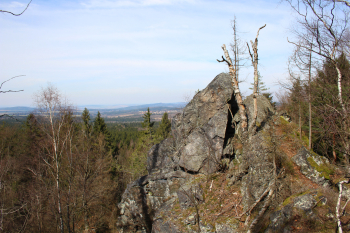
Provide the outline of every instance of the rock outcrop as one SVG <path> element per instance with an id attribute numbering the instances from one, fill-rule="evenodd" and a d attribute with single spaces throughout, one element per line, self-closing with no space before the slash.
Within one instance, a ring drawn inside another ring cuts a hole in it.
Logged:
<path id="1" fill-rule="evenodd" d="M 329 162 L 326 158 L 322 158 L 318 155 L 314 155 L 303 147 L 292 159 L 300 168 L 301 173 L 307 177 L 307 178 L 316 183 L 323 186 L 330 186 L 329 180 L 329 176 L 331 172 L 331 170 Z"/>
<path id="2" fill-rule="evenodd" d="M 229 111 L 236 113 L 238 108 L 233 95 L 233 89 L 231 83 L 231 77 L 227 74 L 221 73 L 203 90 L 197 93 L 184 109 L 182 114 L 177 114 L 172 120 L 172 137 L 164 140 L 159 144 L 153 146 L 148 153 L 147 167 L 149 175 L 142 177 L 128 186 L 118 206 L 120 208 L 119 227 L 125 231 L 133 232 L 142 231 L 165 232 L 177 232 L 175 226 L 170 222 L 165 222 L 160 218 L 153 218 L 160 212 L 165 209 L 169 209 L 174 202 L 180 200 L 181 204 L 186 206 L 191 203 L 185 195 L 189 189 L 194 189 L 188 183 L 193 178 L 193 174 L 210 174 L 217 171 L 221 168 L 221 161 L 225 147 L 225 136 L 234 134 L 234 130 L 231 126 L 232 117 L 229 113 Z M 201 191 L 196 191 L 198 196 Z"/>
<path id="3" fill-rule="evenodd" d="M 149 150 L 147 164 L 148 175 L 142 177 L 128 185 L 118 206 L 120 210 L 118 225 L 120 232 L 145 232 L 149 233 L 188 232 L 208 232 L 217 233 L 246 231 L 252 221 L 249 217 L 255 211 L 254 217 L 258 215 L 259 209 L 267 213 L 254 225 L 250 226 L 251 230 L 263 229 L 267 232 L 292 232 L 298 225 L 295 220 L 302 218 L 308 223 L 313 222 L 319 223 L 318 211 L 328 211 L 334 207 L 329 206 L 323 191 L 316 188 L 326 188 L 332 185 L 329 180 L 333 170 L 327 159 L 307 151 L 303 146 L 297 153 L 289 157 L 284 154 L 283 149 L 287 146 L 279 141 L 288 133 L 275 129 L 282 125 L 279 115 L 275 111 L 268 99 L 263 96 L 258 96 L 258 116 L 254 135 L 240 131 L 240 118 L 229 75 L 222 73 L 217 76 L 205 89 L 197 93 L 184 109 L 172 119 L 171 132 L 172 136 L 155 145 Z M 248 96 L 244 101 L 247 111 L 248 124 L 250 125 L 253 114 L 253 96 Z M 310 183 L 311 188 L 301 187 L 302 192 L 296 194 L 291 191 L 294 186 L 303 186 L 303 179 Z M 324 221 L 332 225 L 334 221 L 333 215 Z M 268 198 L 266 193 L 273 187 L 273 195 Z M 300 173 L 294 174 L 293 169 L 300 169 Z M 283 124 L 290 124 L 285 119 Z M 266 203 L 269 208 L 264 209 Z"/>

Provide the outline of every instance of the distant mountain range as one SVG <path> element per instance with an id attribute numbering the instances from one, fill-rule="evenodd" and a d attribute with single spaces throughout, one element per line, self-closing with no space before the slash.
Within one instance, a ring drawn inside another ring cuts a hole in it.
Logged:
<path id="1" fill-rule="evenodd" d="M 18 106 L 16 107 L 0 107 L 0 111 L 2 112 L 6 111 L 13 112 L 30 112 L 36 109 L 31 107 Z"/>
<path id="2" fill-rule="evenodd" d="M 141 105 L 133 104 L 126 105 L 121 104 L 117 105 L 82 105 L 78 106 L 78 109 L 82 109 L 86 108 L 90 110 L 100 110 L 105 109 L 105 110 L 109 109 L 109 110 L 113 109 L 117 109 L 132 110 L 146 108 L 146 111 L 148 107 L 152 108 L 156 107 L 160 107 L 175 108 L 182 107 L 187 103 L 183 102 L 178 102 L 176 103 L 163 103 L 145 104 Z"/>
<path id="3" fill-rule="evenodd" d="M 178 110 L 184 107 L 187 104 L 184 102 L 178 102 L 176 103 L 159 103 L 136 105 L 138 104 L 131 105 L 125 105 L 121 104 L 115 105 L 79 105 L 77 111 L 82 112 L 84 108 L 87 108 L 90 112 L 93 115 L 97 114 L 97 111 L 100 111 L 102 115 L 108 116 L 115 115 L 128 114 L 142 111 L 146 111 L 148 106 L 152 112 L 167 111 L 174 110 Z M 0 107 L 0 114 L 4 114 L 25 115 L 29 114 L 31 112 L 35 111 L 35 108 L 22 106 L 15 107 Z"/>

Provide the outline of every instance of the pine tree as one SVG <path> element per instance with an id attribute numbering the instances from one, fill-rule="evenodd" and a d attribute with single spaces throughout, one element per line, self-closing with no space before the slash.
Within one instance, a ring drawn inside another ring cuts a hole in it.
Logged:
<path id="1" fill-rule="evenodd" d="M 264 93 L 268 90 L 270 89 L 268 88 L 267 88 L 264 82 L 263 83 L 261 78 L 263 77 L 259 74 L 261 73 L 258 73 L 258 83 L 257 94 L 260 95 Z M 248 89 L 253 90 L 254 90 L 254 83 L 251 83 L 252 87 Z"/>
<path id="2" fill-rule="evenodd" d="M 154 122 L 151 122 L 151 113 L 149 109 L 149 107 L 146 112 L 143 116 L 144 121 L 142 124 L 143 130 L 140 135 L 135 149 L 131 156 L 128 159 L 130 160 L 128 161 L 129 167 L 126 169 L 132 171 L 133 178 L 136 178 L 143 175 L 147 174 L 147 151 L 156 143 L 160 141 L 155 137 L 153 137 L 153 133 L 154 129 L 153 128 Z"/>
<path id="3" fill-rule="evenodd" d="M 107 127 L 104 120 L 101 116 L 100 112 L 98 111 L 97 115 L 94 121 L 93 130 L 94 134 L 98 134 L 101 133 L 105 134 L 107 130 Z"/>
<path id="4" fill-rule="evenodd" d="M 98 137 L 100 134 L 104 135 L 104 138 L 106 143 L 106 147 L 110 149 L 111 151 L 112 147 L 112 138 L 110 133 L 107 128 L 107 126 L 104 120 L 101 116 L 100 112 L 98 111 L 97 115 L 94 121 L 93 130 L 93 134 Z"/>
<path id="5" fill-rule="evenodd" d="M 171 129 L 171 122 L 168 118 L 168 114 L 166 111 L 163 115 L 161 122 L 157 131 L 157 135 L 162 139 L 163 139 L 167 138 Z"/>
<path id="6" fill-rule="evenodd" d="M 154 122 L 151 122 L 151 115 L 152 115 L 149 108 L 148 108 L 146 113 L 145 113 L 143 117 L 144 121 L 142 124 L 143 129 L 144 127 L 144 132 L 145 134 L 150 136 L 151 140 L 152 139 L 153 129 Z"/>
<path id="7" fill-rule="evenodd" d="M 272 93 L 268 92 L 264 92 L 266 93 L 261 94 L 266 97 L 274 108 L 276 108 L 276 102 L 273 101 L 273 98 Z"/>
<path id="8" fill-rule="evenodd" d="M 91 132 L 91 126 L 90 119 L 91 121 L 90 114 L 87 108 L 86 107 L 82 113 L 83 126 L 83 130 L 86 136 L 89 136 Z"/>

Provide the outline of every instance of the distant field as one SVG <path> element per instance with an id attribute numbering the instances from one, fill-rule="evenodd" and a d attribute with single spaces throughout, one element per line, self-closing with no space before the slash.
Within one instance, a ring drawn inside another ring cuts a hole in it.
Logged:
<path id="1" fill-rule="evenodd" d="M 135 106 L 126 107 L 115 109 L 101 108 L 103 109 L 88 109 L 93 119 L 96 116 L 98 111 L 100 112 L 102 117 L 105 119 L 106 123 L 117 123 L 138 122 L 142 122 L 143 120 L 142 116 L 146 113 L 148 105 L 152 114 L 151 119 L 154 121 L 160 121 L 164 113 L 167 112 L 170 119 L 178 113 L 180 113 L 185 104 L 183 103 L 176 103 L 172 104 L 155 104 Z M 0 108 L 0 114 L 6 114 L 12 117 L 4 116 L 0 118 L 0 123 L 15 124 L 19 124 L 26 121 L 26 117 L 32 112 L 36 112 L 34 108 L 24 107 L 16 107 L 12 108 Z M 83 110 L 82 108 L 76 110 L 74 116 L 79 117 Z"/>

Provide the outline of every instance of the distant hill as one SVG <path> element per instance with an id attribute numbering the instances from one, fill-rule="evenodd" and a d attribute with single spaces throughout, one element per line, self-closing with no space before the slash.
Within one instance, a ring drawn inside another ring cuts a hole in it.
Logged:
<path id="1" fill-rule="evenodd" d="M 147 111 L 148 106 L 152 112 L 154 120 L 160 120 L 161 116 L 164 112 L 168 112 L 172 116 L 181 110 L 187 103 L 181 102 L 175 103 L 159 103 L 136 105 L 125 105 L 121 104 L 113 105 L 84 105 L 78 106 L 77 113 L 79 116 L 85 107 L 89 110 L 93 118 L 99 110 L 103 117 L 112 118 L 126 118 L 122 120 L 134 119 L 132 120 L 133 122 L 136 118 L 139 122 L 144 111 Z M 0 107 L 0 114 L 6 114 L 18 116 L 24 116 L 36 110 L 32 107 L 18 106 L 16 107 Z"/>
<path id="2" fill-rule="evenodd" d="M 16 107 L 3 107 L 1 108 L 0 106 L 0 111 L 4 112 L 2 111 L 17 112 L 29 112 L 35 110 L 35 108 L 22 106 L 18 106 Z"/>
<path id="3" fill-rule="evenodd" d="M 153 108 L 181 108 L 187 103 L 183 102 L 179 102 L 175 103 L 161 103 L 147 104 L 139 105 L 135 104 L 127 105 L 123 104 L 115 105 L 82 105 L 78 106 L 78 109 L 82 109 L 86 108 L 90 110 L 113 110 L 117 109 L 122 111 L 135 110 L 139 110 L 145 108 L 147 109 L 148 107 Z"/>

